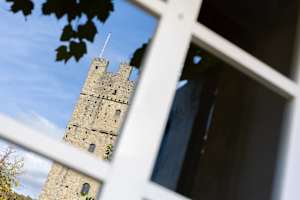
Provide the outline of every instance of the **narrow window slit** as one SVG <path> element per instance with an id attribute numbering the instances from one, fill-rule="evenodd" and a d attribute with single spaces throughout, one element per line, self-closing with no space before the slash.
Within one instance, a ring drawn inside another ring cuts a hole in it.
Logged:
<path id="1" fill-rule="evenodd" d="M 85 196 L 86 195 L 89 193 L 90 188 L 90 184 L 86 183 L 85 182 L 82 186 L 81 193 L 81 195 Z"/>
<path id="2" fill-rule="evenodd" d="M 95 151 L 96 145 L 94 144 L 90 144 L 88 150 L 89 152 L 93 153 Z"/>

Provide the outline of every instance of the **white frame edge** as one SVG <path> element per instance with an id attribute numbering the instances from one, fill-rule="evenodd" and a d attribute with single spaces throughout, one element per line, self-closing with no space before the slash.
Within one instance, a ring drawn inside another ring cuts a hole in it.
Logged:
<path id="1" fill-rule="evenodd" d="M 108 174 L 109 168 L 109 163 L 105 161 L 100 160 L 90 154 L 72 146 L 62 142 L 58 141 L 47 136 L 43 134 L 37 132 L 20 123 L 15 120 L 1 114 L 0 115 L 0 120 L 1 124 L 0 129 L 0 137 L 6 140 L 38 154 L 47 158 L 55 161 L 67 167 L 69 167 L 78 171 L 97 180 L 102 181 L 106 179 Z M 22 134 L 22 137 L 19 136 Z"/>
<path id="2" fill-rule="evenodd" d="M 112 163 L 99 160 L 84 152 L 62 142 L 55 141 L 28 128 L 19 124 L 10 118 L 0 115 L 0 121 L 2 125 L 0 129 L 0 136 L 7 140 L 78 171 L 97 180 L 106 181 L 103 193 L 103 199 L 107 200 L 124 198 L 124 194 L 128 193 L 131 200 L 140 199 L 144 197 L 152 199 L 187 199 L 150 181 L 151 174 L 168 114 L 176 88 L 176 84 L 181 72 L 187 49 L 192 37 L 195 43 L 230 64 L 237 69 L 261 83 L 291 101 L 294 111 L 291 115 L 291 122 L 289 126 L 291 148 L 288 151 L 287 166 L 285 180 L 282 188 L 282 200 L 291 200 L 290 192 L 300 193 L 296 187 L 299 185 L 292 173 L 299 169 L 299 164 L 295 164 L 295 160 L 300 151 L 296 147 L 300 139 L 299 132 L 300 128 L 296 121 L 300 118 L 299 85 L 251 55 L 196 21 L 197 14 L 200 8 L 202 0 L 190 0 L 189 2 L 180 0 L 169 0 L 165 2 L 158 0 L 130 0 L 155 16 L 161 16 L 158 29 L 146 58 L 142 75 L 124 126 L 122 136 L 119 141 L 119 145 Z M 177 39 L 175 43 L 167 36 L 171 35 Z M 22 139 L 19 134 L 21 131 L 23 135 Z M 296 68 L 300 67 L 299 62 Z M 164 82 L 167 77 L 168 81 Z"/>

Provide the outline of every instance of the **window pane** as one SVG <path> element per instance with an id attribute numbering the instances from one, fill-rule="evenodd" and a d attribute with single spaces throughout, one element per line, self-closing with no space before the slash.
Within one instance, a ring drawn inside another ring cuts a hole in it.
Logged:
<path id="1" fill-rule="evenodd" d="M 276 165 L 280 149 L 281 139 L 284 135 L 282 124 L 286 106 L 286 100 L 266 88 L 238 71 L 222 62 L 210 54 L 191 43 L 182 74 L 178 84 L 175 96 L 163 137 L 160 149 L 152 175 L 152 181 L 195 200 L 245 200 L 262 199 L 271 200 L 275 176 Z"/>
<path id="2" fill-rule="evenodd" d="M 65 33 L 63 27 L 57 25 L 57 19 L 48 17 L 41 18 L 40 15 L 34 14 L 28 18 L 29 23 L 8 12 L 0 14 L 5 23 L 3 27 L 12 27 L 8 30 L 1 32 L 0 46 L 7 46 L 6 54 L 1 56 L 0 65 L 5 67 L 0 68 L 0 92 L 3 94 L 0 99 L 0 112 L 11 116 L 58 140 L 64 139 L 68 143 L 75 145 L 85 151 L 89 149 L 90 144 L 96 144 L 96 154 L 99 158 L 106 157 L 106 147 L 114 144 L 117 138 L 119 128 L 124 120 L 130 99 L 134 91 L 139 73 L 139 65 L 132 61 L 136 51 L 151 39 L 156 27 L 156 19 L 130 3 L 125 1 L 117 1 L 112 3 L 114 7 L 105 23 L 100 22 L 95 19 L 94 23 L 97 32 L 91 44 L 86 37 L 82 39 L 86 44 L 87 52 L 77 63 L 75 57 L 71 57 L 66 63 L 56 61 L 58 42 L 61 33 Z M 77 28 L 81 29 L 87 19 L 78 17 L 78 21 L 73 24 L 73 31 Z M 35 2 L 35 8 L 42 6 L 42 2 Z M 2 2 L 1 6 L 9 8 L 10 4 Z M 63 44 L 69 48 L 68 41 L 62 40 Z M 64 25 L 69 23 L 63 19 L 59 22 Z M 75 35 L 71 36 L 72 43 L 76 40 Z M 110 40 L 107 40 L 110 32 L 111 34 Z M 7 40 L 12 45 L 6 45 Z M 31 30 L 26 33 L 22 30 Z M 103 54 L 99 57 L 103 49 Z M 100 5 L 91 5 L 95 7 Z"/>
<path id="3" fill-rule="evenodd" d="M 23 197 L 23 198 L 27 197 L 28 200 L 35 199 L 47 200 L 50 199 L 67 199 L 96 198 L 98 195 L 98 191 L 101 185 L 100 183 L 73 170 L 60 164 L 55 163 L 36 154 L 25 150 L 11 143 L 1 140 L 0 141 L 0 187 L 0 196 L 2 195 L 3 199 L 14 199 Z"/>
<path id="4" fill-rule="evenodd" d="M 120 128 L 125 119 L 136 86 L 140 71 L 139 67 L 143 57 L 138 51 L 150 40 L 156 29 L 157 20 L 127 1 L 113 1 L 109 0 L 100 5 L 98 0 L 86 4 L 82 1 L 57 2 L 57 9 L 65 7 L 70 8 L 83 8 L 70 10 L 86 11 L 75 16 L 66 14 L 58 17 L 60 11 L 44 14 L 51 5 L 43 5 L 44 1 L 33 1 L 34 9 L 25 22 L 21 12 L 20 16 L 10 12 L 12 3 L 2 2 L 0 4 L 8 12 L 1 12 L 0 16 L 4 23 L 2 27 L 10 27 L 10 30 L 1 30 L 0 46 L 7 46 L 6 53 L 0 56 L 0 80 L 0 90 L 1 94 L 0 103 L 0 113 L 10 116 L 40 133 L 72 145 L 85 152 L 90 152 L 99 159 L 110 161 L 116 148 Z M 57 164 L 53 165 L 49 164 L 48 171 L 44 173 L 57 178 L 51 179 L 46 183 L 40 183 L 38 191 L 32 197 L 37 198 L 44 184 L 48 191 L 43 194 L 51 199 L 62 199 L 67 200 L 82 199 L 86 200 L 86 197 L 93 197 L 98 183 L 72 170 Z M 90 185 L 88 195 L 81 199 L 81 191 L 86 194 L 87 186 L 83 187 L 85 183 Z M 76 191 L 69 184 L 76 183 Z M 90 8 L 93 13 L 97 12 L 97 16 L 91 16 Z M 65 196 L 68 193 L 80 196 Z M 66 193 L 56 192 L 61 189 Z M 102 5 L 107 3 L 111 2 L 111 5 Z"/>
<path id="5" fill-rule="evenodd" d="M 292 59 L 295 41 L 297 18 L 299 11 L 299 2 L 295 0 L 287 1 L 282 0 L 274 1 L 261 1 L 257 0 L 244 2 L 246 1 L 232 0 L 227 1 L 217 0 L 204 0 L 202 5 L 200 14 L 198 20 L 203 24 L 256 57 L 270 65 L 283 74 L 287 76 L 291 76 L 292 68 Z"/>
<path id="6" fill-rule="evenodd" d="M 94 152 L 96 147 L 96 145 L 94 144 L 90 144 L 88 151 L 90 152 Z"/>
<path id="7" fill-rule="evenodd" d="M 88 195 L 90 188 L 90 184 L 88 183 L 84 183 L 82 186 L 81 195 L 84 196 Z"/>

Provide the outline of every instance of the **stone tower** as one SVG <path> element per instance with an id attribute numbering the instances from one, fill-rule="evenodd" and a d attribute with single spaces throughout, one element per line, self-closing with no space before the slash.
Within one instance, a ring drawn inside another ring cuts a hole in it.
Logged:
<path id="1" fill-rule="evenodd" d="M 64 141 L 77 147 L 94 154 L 101 159 L 109 159 L 110 154 L 118 133 L 118 129 L 123 119 L 128 107 L 129 98 L 134 88 L 134 82 L 128 79 L 131 73 L 132 68 L 127 64 L 121 64 L 118 73 L 114 74 L 106 71 L 109 62 L 105 59 L 95 58 L 92 62 L 87 78 L 81 93 L 76 107 L 70 120 L 64 137 Z M 84 200 L 88 197 L 95 198 L 99 188 L 99 183 L 72 170 L 57 164 L 53 164 L 39 199 L 44 200 Z"/>

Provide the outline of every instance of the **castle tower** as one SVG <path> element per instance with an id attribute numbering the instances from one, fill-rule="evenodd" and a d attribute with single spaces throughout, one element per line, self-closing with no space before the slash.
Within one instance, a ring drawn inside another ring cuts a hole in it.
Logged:
<path id="1" fill-rule="evenodd" d="M 107 72 L 108 61 L 104 59 L 96 58 L 92 62 L 88 75 L 77 104 L 67 128 L 64 138 L 64 141 L 75 146 L 91 153 L 101 159 L 109 159 L 110 154 L 118 133 L 118 129 L 123 119 L 128 107 L 128 100 L 134 88 L 134 82 L 128 79 L 133 68 L 126 64 L 121 64 L 119 72 L 115 74 Z M 52 167 L 50 171 L 39 200 L 85 200 L 87 197 L 96 198 L 99 187 L 99 183 L 72 170 L 55 163 Z"/>

